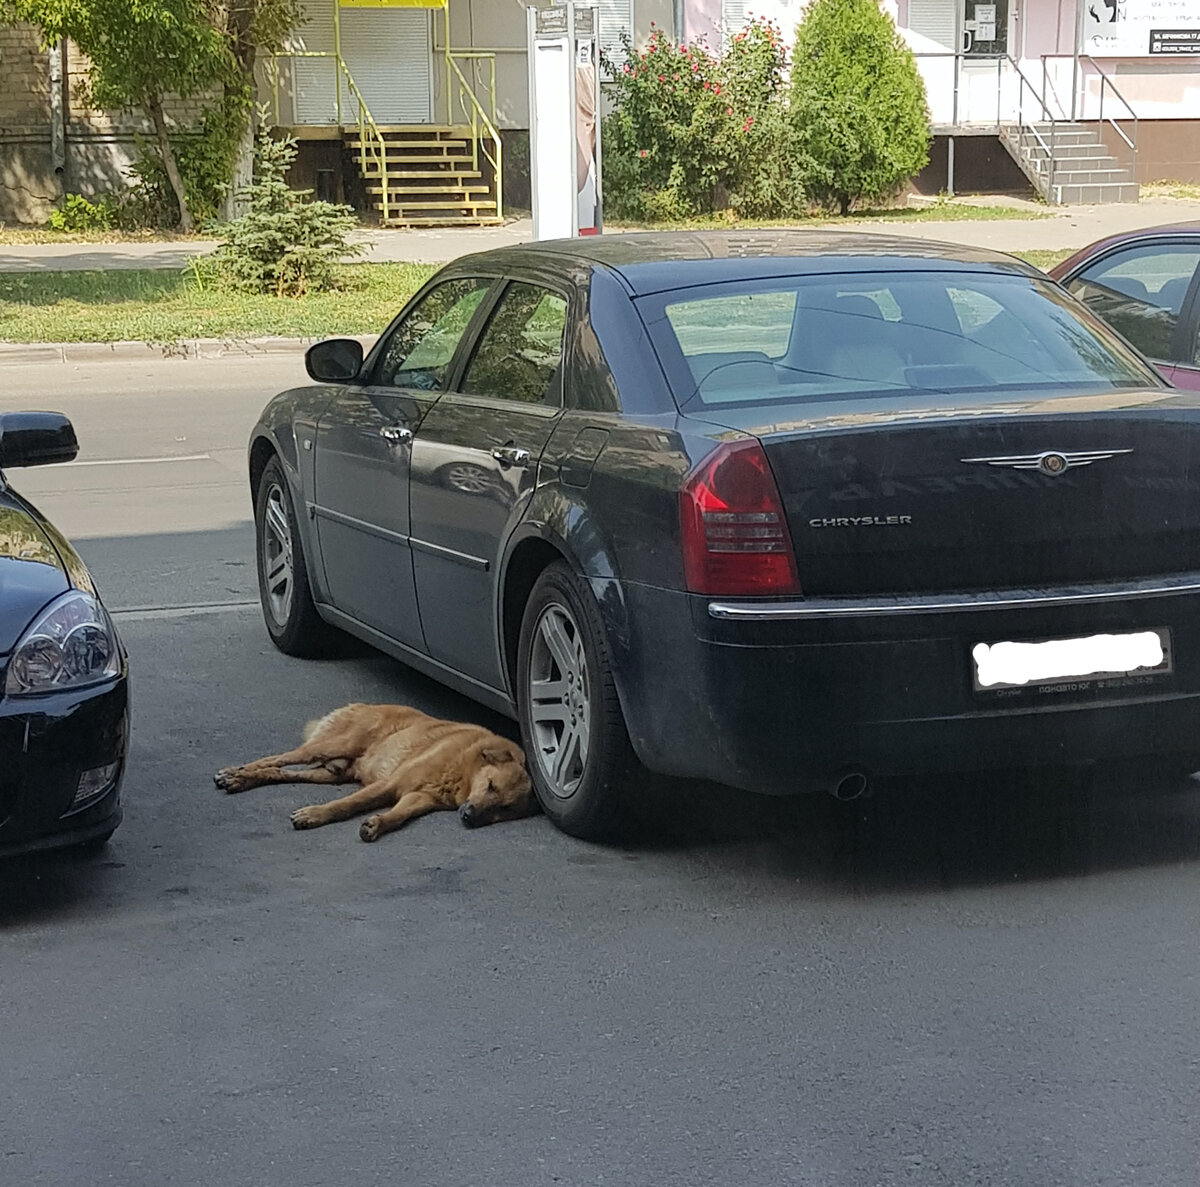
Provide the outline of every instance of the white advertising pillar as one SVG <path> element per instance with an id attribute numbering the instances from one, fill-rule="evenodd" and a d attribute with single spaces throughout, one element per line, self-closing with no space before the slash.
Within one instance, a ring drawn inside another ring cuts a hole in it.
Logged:
<path id="1" fill-rule="evenodd" d="M 529 58 L 531 177 L 534 240 L 541 240 L 599 233 L 602 226 L 600 166 L 600 81 L 598 44 L 599 12 L 595 5 L 557 5 L 527 9 Z"/>

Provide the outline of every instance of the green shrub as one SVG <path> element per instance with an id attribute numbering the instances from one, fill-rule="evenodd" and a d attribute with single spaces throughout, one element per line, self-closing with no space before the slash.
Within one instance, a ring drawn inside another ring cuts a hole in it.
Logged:
<path id="1" fill-rule="evenodd" d="M 812 0 L 799 26 L 792 54 L 791 81 L 792 151 L 808 197 L 847 214 L 855 200 L 887 198 L 927 163 L 930 135 L 923 85 L 914 57 L 876 0 Z"/>
<path id="2" fill-rule="evenodd" d="M 52 231 L 68 233 L 81 233 L 111 230 L 116 222 L 116 202 L 110 195 L 104 195 L 91 202 L 80 194 L 68 193 L 63 196 L 61 207 L 50 212 L 47 224 Z"/>
<path id="3" fill-rule="evenodd" d="M 791 131 L 783 107 L 784 46 L 777 27 L 760 20 L 733 37 L 721 55 L 713 55 L 703 43 L 679 46 L 653 27 L 646 51 L 638 54 L 626 38 L 623 65 L 605 62 L 613 80 L 608 89 L 613 110 L 603 123 L 603 159 L 605 211 L 616 217 L 673 220 L 730 209 L 749 218 L 779 216 L 794 212 L 800 193 L 792 174 L 786 140 Z"/>
<path id="4" fill-rule="evenodd" d="M 363 250 L 348 242 L 347 235 L 358 226 L 351 207 L 309 200 L 312 191 L 294 191 L 288 185 L 285 177 L 298 152 L 293 138 L 273 139 L 264 127 L 257 139 L 254 182 L 245 193 L 250 205 L 249 213 L 225 226 L 224 239 L 214 256 L 215 273 L 222 283 L 239 291 L 296 297 L 335 286 L 338 265 Z"/>

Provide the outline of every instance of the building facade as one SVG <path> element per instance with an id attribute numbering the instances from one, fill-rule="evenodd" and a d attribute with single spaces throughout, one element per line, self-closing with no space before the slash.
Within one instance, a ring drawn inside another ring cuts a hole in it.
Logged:
<path id="1" fill-rule="evenodd" d="M 936 136 L 930 167 L 917 184 L 926 189 L 988 190 L 1039 187 L 1055 200 L 1084 200 L 1090 193 L 1129 198 L 1115 181 L 1118 168 L 1136 180 L 1200 181 L 1200 0 L 880 0 L 919 59 Z M 295 180 L 326 197 L 376 209 L 387 222 L 491 221 L 507 208 L 528 206 L 528 97 L 525 0 L 305 0 L 306 19 L 281 56 L 261 64 L 257 83 L 274 123 L 302 141 Z M 64 190 L 89 195 L 117 188 L 134 151 L 134 134 L 149 131 L 137 120 L 86 110 L 75 101 L 73 81 L 86 65 L 70 47 L 45 51 L 31 28 L 0 29 L 0 221 L 40 221 Z M 655 26 L 686 42 L 704 39 L 713 49 L 750 19 L 771 18 L 789 39 L 803 12 L 804 0 L 600 0 L 600 48 L 618 56 L 623 36 L 641 47 Z M 195 117 L 198 104 L 173 109 L 180 127 Z M 1097 167 L 1089 173 L 1050 158 L 1066 155 Z M 1089 175 L 1100 189 L 1079 189 Z"/>

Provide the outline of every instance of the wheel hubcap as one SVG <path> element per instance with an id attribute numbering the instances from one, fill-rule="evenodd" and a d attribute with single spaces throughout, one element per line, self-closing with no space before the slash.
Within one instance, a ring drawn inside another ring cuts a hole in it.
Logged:
<path id="1" fill-rule="evenodd" d="M 552 604 L 543 611 L 535 628 L 530 658 L 529 681 L 530 720 L 538 766 L 557 797 L 570 798 L 578 789 L 586 769 L 590 728 L 590 706 L 588 694 L 586 656 L 580 631 L 569 611 L 560 604 Z"/>
<path id="2" fill-rule="evenodd" d="M 270 614 L 278 626 L 287 624 L 293 594 L 293 577 L 294 569 L 292 536 L 284 492 L 278 484 L 272 484 L 267 493 L 261 537 L 263 587 Z"/>

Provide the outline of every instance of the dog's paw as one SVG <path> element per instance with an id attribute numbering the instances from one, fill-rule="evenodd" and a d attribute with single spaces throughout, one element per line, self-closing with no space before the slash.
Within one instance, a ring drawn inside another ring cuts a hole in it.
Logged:
<path id="1" fill-rule="evenodd" d="M 381 834 L 380 819 L 377 815 L 369 817 L 361 824 L 359 832 L 360 838 L 363 842 L 373 842 L 377 840 Z"/>
<path id="2" fill-rule="evenodd" d="M 246 790 L 249 782 L 238 773 L 238 768 L 228 767 L 220 770 L 214 774 L 213 779 L 216 786 L 228 793 L 234 793 Z"/>
<path id="3" fill-rule="evenodd" d="M 295 810 L 290 817 L 293 827 L 298 830 L 309 829 L 319 827 L 326 822 L 323 818 L 319 807 L 313 806 L 306 806 Z"/>

